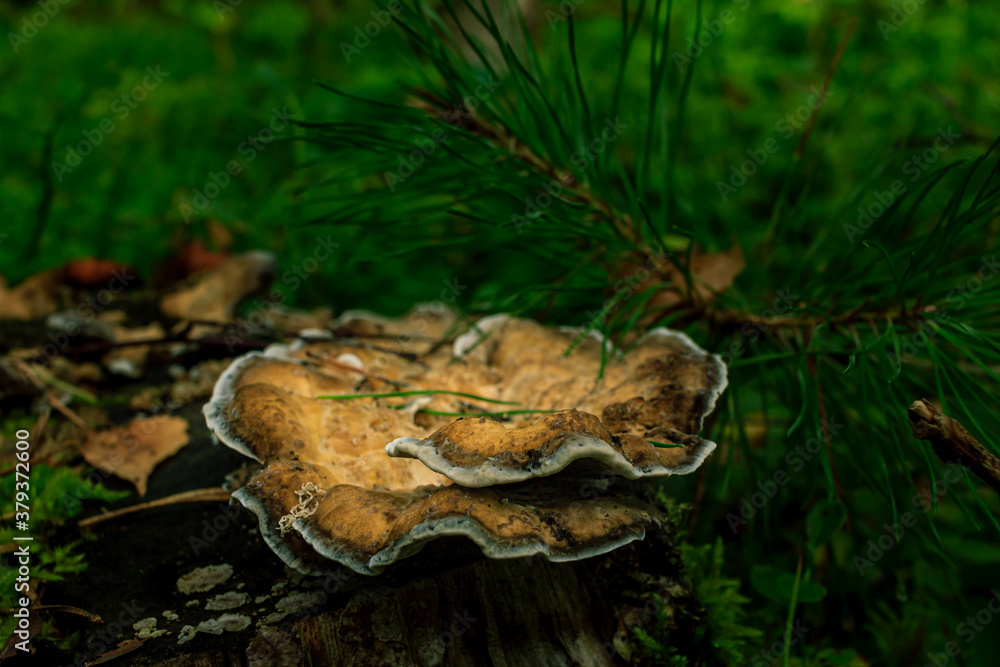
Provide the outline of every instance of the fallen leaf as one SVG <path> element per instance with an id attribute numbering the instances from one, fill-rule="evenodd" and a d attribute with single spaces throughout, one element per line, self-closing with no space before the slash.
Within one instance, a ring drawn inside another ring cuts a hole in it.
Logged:
<path id="1" fill-rule="evenodd" d="M 692 292 L 689 298 L 685 274 L 671 262 L 661 258 L 661 263 L 651 274 L 647 267 L 636 263 L 626 264 L 620 272 L 616 285 L 631 286 L 636 294 L 662 283 L 662 288 L 650 298 L 644 309 L 647 314 L 640 322 L 648 326 L 664 315 L 670 308 L 687 303 L 697 306 L 703 306 L 714 301 L 718 296 L 728 290 L 746 267 L 746 261 L 740 246 L 735 245 L 724 252 L 692 255 L 690 261 Z"/>
<path id="2" fill-rule="evenodd" d="M 108 352 L 102 359 L 103 365 L 113 373 L 136 379 L 141 377 L 146 367 L 147 358 L 151 348 L 147 345 L 123 345 Z M 162 327 L 159 323 L 155 322 L 145 326 L 129 327 L 114 324 L 114 339 L 116 343 L 135 343 L 145 341 L 155 341 L 162 340 L 166 334 Z"/>
<path id="3" fill-rule="evenodd" d="M 38 273 L 28 278 L 14 288 L 8 288 L 5 281 L 0 277 L 0 319 L 31 320 L 42 318 L 52 314 L 58 310 L 61 295 L 66 289 L 63 281 L 64 269 L 53 269 Z"/>
<path id="4" fill-rule="evenodd" d="M 694 255 L 691 259 L 691 271 L 694 290 L 702 303 L 713 301 L 717 295 L 722 293 L 731 287 L 735 280 L 746 267 L 746 261 L 740 246 L 736 245 L 721 253 Z M 671 265 L 675 279 L 682 281 L 683 278 L 675 266 Z"/>
<path id="5" fill-rule="evenodd" d="M 741 246 L 735 245 L 722 253 L 693 254 L 690 259 L 690 272 L 695 301 L 702 304 L 713 301 L 732 286 L 735 280 L 747 266 Z M 669 282 L 671 287 L 657 297 L 664 303 L 670 302 L 677 303 L 687 291 L 684 273 L 671 262 L 666 262 L 661 267 L 661 276 Z"/>
<path id="6" fill-rule="evenodd" d="M 131 421 L 126 428 L 116 427 L 103 431 L 89 433 L 80 453 L 91 465 L 134 484 L 141 497 L 146 493 L 148 477 L 159 463 L 173 455 L 189 442 L 187 421 L 179 417 L 158 416 Z"/>
<path id="7" fill-rule="evenodd" d="M 169 387 L 170 401 L 176 405 L 183 405 L 201 399 L 207 399 L 211 397 L 215 383 L 231 362 L 230 358 L 218 360 L 208 360 L 196 365 L 179 376 Z"/>
<path id="8" fill-rule="evenodd" d="M 180 320 L 197 321 L 230 322 L 233 318 L 236 308 L 243 299 L 267 285 L 273 277 L 275 269 L 274 256 L 262 250 L 232 257 L 217 267 L 200 275 L 192 285 L 164 297 L 161 303 L 161 311 L 169 317 Z"/>
<path id="9" fill-rule="evenodd" d="M 104 622 L 100 616 L 78 607 L 72 605 L 55 604 L 51 605 L 38 605 L 29 608 L 33 610 L 59 611 L 84 617 L 94 623 L 100 624 Z"/>
<path id="10" fill-rule="evenodd" d="M 131 639 L 120 642 L 117 647 L 108 651 L 92 661 L 85 663 L 86 667 L 102 664 L 140 648 L 147 640 Z"/>
<path id="11" fill-rule="evenodd" d="M 175 249 L 168 260 L 164 264 L 153 271 L 153 281 L 157 286 L 164 287 L 173 285 L 194 275 L 204 271 L 213 269 L 224 263 L 229 257 L 228 246 L 217 242 L 211 228 L 210 222 L 209 235 L 215 245 L 219 248 L 219 252 L 211 251 L 202 239 L 198 238 L 191 239 L 182 230 L 174 240 L 172 245 Z"/>
<path id="12" fill-rule="evenodd" d="M 66 282 L 80 288 L 86 289 L 101 288 L 107 288 L 112 281 L 121 276 L 126 277 L 126 284 L 138 277 L 138 272 L 132 267 L 109 259 L 93 258 L 86 258 L 68 262 L 65 267 L 65 278 Z"/>
<path id="13" fill-rule="evenodd" d="M 325 329 L 330 327 L 333 320 L 331 308 L 325 307 L 317 308 L 311 311 L 292 310 L 276 306 L 267 316 L 266 320 L 269 325 L 278 331 L 293 332 L 300 332 L 306 329 Z"/>

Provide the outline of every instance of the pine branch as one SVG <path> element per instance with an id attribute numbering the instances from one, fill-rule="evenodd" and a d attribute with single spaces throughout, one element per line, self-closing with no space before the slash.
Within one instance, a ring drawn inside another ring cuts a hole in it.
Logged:
<path id="1" fill-rule="evenodd" d="M 962 424 L 941 412 L 926 399 L 921 399 L 911 404 L 908 410 L 908 415 L 913 433 L 916 438 L 929 441 L 938 457 L 945 463 L 957 463 L 971 471 L 1000 494 L 1000 460 L 988 452 L 965 428 Z"/>
<path id="2" fill-rule="evenodd" d="M 560 195 L 565 201 L 583 205 L 593 210 L 597 215 L 591 218 L 594 222 L 608 222 L 625 242 L 635 245 L 640 244 L 641 236 L 630 217 L 615 210 L 608 202 L 594 194 L 587 183 L 582 183 L 574 177 L 570 170 L 538 155 L 528 144 L 519 139 L 511 129 L 496 121 L 492 122 L 480 116 L 474 110 L 464 107 L 464 115 L 467 119 L 464 129 L 492 144 L 498 153 L 506 153 L 521 162 L 536 175 L 560 186 L 563 191 Z M 428 91 L 418 90 L 411 105 L 424 111 L 431 117 L 450 123 L 454 122 L 454 107 Z"/>
<path id="3" fill-rule="evenodd" d="M 722 209 L 710 170 L 732 155 L 719 153 L 706 160 L 678 149 L 694 145 L 698 133 L 679 136 L 685 103 L 707 104 L 689 65 L 678 77 L 670 64 L 671 41 L 686 33 L 694 9 L 667 2 L 623 4 L 617 72 L 607 79 L 583 48 L 584 23 L 573 24 L 543 47 L 526 38 L 516 52 L 476 2 L 462 2 L 482 28 L 450 35 L 431 8 L 416 0 L 400 22 L 421 64 L 419 84 L 405 89 L 401 104 L 352 100 L 366 106 L 346 123 L 314 124 L 310 136 L 337 158 L 338 172 L 328 183 L 335 193 L 309 202 L 335 206 L 330 215 L 313 222 L 377 228 L 388 249 L 364 262 L 459 252 L 477 259 L 467 271 L 490 267 L 474 311 L 525 314 L 555 323 L 589 327 L 625 344 L 652 326 L 687 330 L 730 364 L 732 406 L 714 427 L 736 433 L 750 474 L 767 469 L 744 433 L 747 418 L 811 429 L 827 447 L 821 480 L 830 496 L 851 504 L 850 485 L 862 480 L 892 506 L 914 483 L 912 453 L 904 450 L 906 395 L 935 395 L 990 448 L 997 422 L 982 384 L 1000 365 L 1000 279 L 964 288 L 1000 215 L 998 140 L 977 158 L 928 171 L 922 182 L 888 205 L 871 228 L 849 229 L 848 216 L 881 184 L 888 161 L 843 199 L 819 181 L 829 163 L 829 125 L 837 122 L 838 108 L 814 109 L 796 142 L 788 145 L 787 166 L 757 177 L 758 194 L 780 203 L 751 210 Z M 722 289 L 703 289 L 696 260 L 736 246 L 748 257 L 746 269 Z M 572 157 L 595 138 L 594 123 L 608 112 L 632 128 L 584 165 Z M 847 29 L 821 82 L 825 98 L 838 64 L 849 60 Z M 442 130 L 447 136 L 404 174 L 398 164 Z M 771 309 L 777 287 L 796 293 L 782 313 Z M 838 435 L 830 424 L 849 417 L 867 425 Z M 489 94 L 470 100 L 485 75 L 497 79 Z M 658 260 L 647 281 L 634 279 L 649 258 Z M 546 185 L 560 185 L 560 193 L 538 206 Z M 782 427 L 772 429 L 771 444 L 780 445 L 790 434 Z M 649 58 L 630 58 L 641 43 Z"/>

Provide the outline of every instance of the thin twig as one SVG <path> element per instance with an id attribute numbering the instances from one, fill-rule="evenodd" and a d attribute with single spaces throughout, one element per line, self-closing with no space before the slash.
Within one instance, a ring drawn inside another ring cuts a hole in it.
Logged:
<path id="1" fill-rule="evenodd" d="M 98 615 L 77 607 L 70 605 L 53 604 L 51 605 L 38 605 L 27 607 L 32 611 L 37 610 L 60 611 L 77 615 L 82 616 L 95 623 L 103 623 L 103 619 Z M 0 613 L 11 614 L 16 610 L 13 608 L 0 608 Z"/>
<path id="2" fill-rule="evenodd" d="M 73 411 L 55 397 L 51 392 L 47 392 L 46 397 L 50 405 L 66 417 L 74 424 L 85 431 L 89 431 L 87 424 Z"/>
<path id="3" fill-rule="evenodd" d="M 115 659 L 121 656 L 136 650 L 149 641 L 149 637 L 144 639 L 131 639 L 120 642 L 117 647 L 106 652 L 96 659 L 86 663 L 84 667 L 93 667 Z"/>
<path id="4" fill-rule="evenodd" d="M 945 463 L 957 463 L 971 471 L 1000 494 L 1000 460 L 992 454 L 967 431 L 961 423 L 947 416 L 925 399 L 921 399 L 911 404 L 907 411 L 913 433 L 916 438 L 929 441 L 938 457 Z"/>
<path id="5" fill-rule="evenodd" d="M 510 133 L 506 127 L 495 125 L 473 113 L 469 113 L 467 120 L 469 126 L 467 131 L 478 136 L 523 162 L 540 174 L 562 184 L 567 192 L 561 198 L 589 206 L 609 223 L 614 231 L 625 240 L 640 245 L 640 240 L 636 231 L 637 227 L 629 215 L 617 212 L 606 202 L 592 192 L 587 184 L 572 180 L 568 182 L 561 179 L 566 170 L 560 168 L 549 160 L 539 156 L 532 149 Z M 414 107 L 425 111 L 428 115 L 448 122 L 446 116 L 452 107 L 445 101 L 425 90 L 416 91 L 417 99 L 411 103 Z"/>
<path id="6" fill-rule="evenodd" d="M 70 447 L 64 445 L 44 455 L 39 454 L 41 442 L 51 414 L 51 408 L 46 407 L 40 414 L 32 430 L 31 443 L 31 449 L 33 453 L 26 462 L 29 466 L 39 463 L 54 464 L 53 456 Z M 0 477 L 4 477 L 17 469 L 19 461 L 14 461 L 8 467 L 0 469 Z M 16 512 L 12 511 L 0 516 L 0 520 L 5 521 L 14 517 Z"/>
<path id="7" fill-rule="evenodd" d="M 79 528 L 88 528 L 100 523 L 135 513 L 172 505 L 197 502 L 224 502 L 229 501 L 232 492 L 219 488 L 206 488 L 179 493 L 164 498 L 135 505 L 87 518 L 78 523 Z"/>
<path id="8" fill-rule="evenodd" d="M 856 21 L 852 21 L 842 38 L 838 46 L 821 88 L 821 99 L 813 110 L 794 153 L 795 161 L 801 158 L 816 121 L 819 111 L 824 105 L 828 90 L 841 61 L 843 55 L 856 27 Z"/>
<path id="9" fill-rule="evenodd" d="M 48 371 L 38 366 L 31 366 L 21 359 L 12 358 L 11 362 L 21 370 L 25 375 L 38 389 L 43 390 L 48 386 L 64 391 L 90 404 L 97 404 L 96 396 L 58 378 Z"/>
<path id="10" fill-rule="evenodd" d="M 834 487 L 839 501 L 845 507 L 843 489 L 835 466 L 834 457 L 830 441 L 829 424 L 823 394 L 822 383 L 817 373 L 816 354 L 810 354 L 807 359 L 807 365 L 810 375 L 816 380 L 818 412 L 820 418 L 827 457 L 834 483 Z M 847 530 L 851 530 L 850 517 L 848 514 L 845 521 Z"/>
<path id="11" fill-rule="evenodd" d="M 369 379 L 378 380 L 397 387 L 409 386 L 407 383 L 390 379 L 355 367 L 345 363 L 334 360 L 307 350 L 307 356 L 312 359 L 315 359 L 318 363 L 328 365 L 346 371 L 359 373 Z"/>

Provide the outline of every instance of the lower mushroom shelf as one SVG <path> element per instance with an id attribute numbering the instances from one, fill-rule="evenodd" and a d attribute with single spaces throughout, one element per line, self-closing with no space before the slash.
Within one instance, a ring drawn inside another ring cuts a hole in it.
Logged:
<path id="1" fill-rule="evenodd" d="M 500 559 L 541 555 L 552 561 L 576 560 L 602 554 L 645 536 L 648 529 L 658 529 L 664 521 L 660 511 L 637 498 L 632 487 L 621 480 L 610 493 L 599 489 L 600 481 L 563 477 L 488 488 L 424 487 L 404 492 L 369 490 L 348 484 L 328 485 L 325 469 L 306 462 L 272 464 L 233 497 L 257 515 L 265 542 L 289 565 L 305 573 L 328 572 L 342 564 L 361 574 L 378 574 L 390 565 L 421 550 L 429 542 L 448 536 L 461 536 L 476 543 L 486 556 Z"/>

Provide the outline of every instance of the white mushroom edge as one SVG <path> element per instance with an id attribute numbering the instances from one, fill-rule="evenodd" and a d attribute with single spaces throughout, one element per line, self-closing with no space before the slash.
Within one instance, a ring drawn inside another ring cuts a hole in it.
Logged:
<path id="1" fill-rule="evenodd" d="M 385 445 L 388 456 L 418 459 L 431 469 L 466 487 L 483 487 L 517 482 L 558 473 L 575 461 L 582 459 L 592 459 L 605 465 L 616 474 L 629 479 L 687 474 L 697 469 L 717 446 L 712 440 L 703 439 L 681 466 L 669 467 L 659 464 L 643 467 L 635 466 L 606 441 L 590 434 L 578 433 L 569 436 L 552 456 L 527 469 L 505 467 L 499 461 L 489 460 L 478 466 L 470 467 L 455 466 L 439 453 L 432 438 L 400 437 Z M 664 328 L 658 328 L 650 331 L 637 341 L 636 346 L 651 338 L 664 338 L 677 341 L 686 349 L 710 361 L 709 375 L 714 381 L 707 394 L 704 409 L 698 419 L 698 431 L 702 428 L 706 417 L 714 411 L 719 397 L 728 385 L 727 368 L 718 354 L 709 354 L 684 333 Z M 485 335 L 499 327 L 507 318 L 506 314 L 485 318 L 480 323 L 480 330 L 465 333 L 454 342 L 453 356 L 461 357 Z"/>

